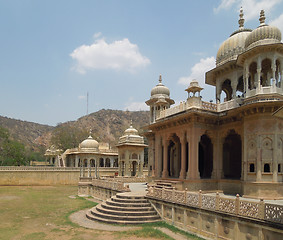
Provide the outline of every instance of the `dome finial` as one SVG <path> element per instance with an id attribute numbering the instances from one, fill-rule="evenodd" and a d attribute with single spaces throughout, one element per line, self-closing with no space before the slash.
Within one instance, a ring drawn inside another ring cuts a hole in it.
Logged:
<path id="1" fill-rule="evenodd" d="M 261 10 L 260 15 L 259 22 L 260 20 L 260 26 L 265 25 L 265 21 L 266 17 L 265 19 L 265 14 L 264 10 Z"/>
<path id="2" fill-rule="evenodd" d="M 162 83 L 162 77 L 160 73 L 159 79 L 159 83 Z"/>
<path id="3" fill-rule="evenodd" d="M 130 121 L 130 127 L 132 127 L 132 118 Z"/>
<path id="4" fill-rule="evenodd" d="M 239 18 L 240 16 L 240 18 L 238 22 L 239 24 L 239 29 L 243 29 L 244 27 L 244 23 L 245 19 L 242 17 L 244 16 L 243 12 L 243 8 L 241 6 L 240 11 Z"/>
<path id="5" fill-rule="evenodd" d="M 89 134 L 90 138 L 92 134 L 92 129 L 90 127 Z"/>

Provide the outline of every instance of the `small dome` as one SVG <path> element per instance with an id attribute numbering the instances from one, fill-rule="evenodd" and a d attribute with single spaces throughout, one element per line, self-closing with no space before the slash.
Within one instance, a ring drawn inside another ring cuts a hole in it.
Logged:
<path id="1" fill-rule="evenodd" d="M 133 129 L 132 123 L 131 121 L 131 124 L 129 128 L 125 130 L 124 134 L 127 135 L 138 135 L 138 131 L 134 128 Z"/>
<path id="2" fill-rule="evenodd" d="M 165 95 L 165 97 L 169 98 L 170 94 L 170 90 L 165 86 L 162 83 L 162 78 L 160 74 L 159 80 L 159 84 L 156 85 L 151 91 L 151 98 L 156 97 L 158 97 L 160 95 Z"/>
<path id="3" fill-rule="evenodd" d="M 231 34 L 229 38 L 222 43 L 217 53 L 216 61 L 216 65 L 218 66 L 232 60 L 236 60 L 238 55 L 245 51 L 245 41 L 252 31 L 251 29 L 246 29 L 245 30 L 244 25 L 243 11 L 241 7 L 240 14 L 239 25 L 239 29 Z"/>
<path id="4" fill-rule="evenodd" d="M 276 27 L 265 24 L 265 17 L 264 12 L 265 11 L 261 10 L 260 17 L 260 26 L 251 32 L 251 33 L 246 39 L 245 43 L 245 47 L 249 49 L 254 47 L 256 46 L 268 44 L 280 43 L 281 41 L 281 34 L 280 30 Z"/>
<path id="5" fill-rule="evenodd" d="M 99 144 L 97 141 L 90 136 L 88 138 L 81 142 L 80 147 L 83 150 L 98 150 Z"/>

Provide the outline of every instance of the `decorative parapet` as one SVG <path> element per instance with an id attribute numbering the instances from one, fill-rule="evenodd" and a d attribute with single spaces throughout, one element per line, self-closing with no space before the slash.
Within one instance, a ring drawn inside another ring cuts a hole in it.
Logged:
<path id="1" fill-rule="evenodd" d="M 123 182 L 111 181 L 99 179 L 93 179 L 92 181 L 92 185 L 98 187 L 109 189 L 121 192 L 128 191 L 130 190 L 126 187 L 125 187 Z"/>
<path id="2" fill-rule="evenodd" d="M 248 90 L 246 94 L 245 99 L 239 98 L 233 99 L 222 103 L 214 104 L 216 103 L 202 101 L 200 97 L 189 97 L 186 101 L 180 102 L 180 104 L 171 108 L 161 110 L 159 116 L 155 119 L 158 120 L 170 116 L 180 113 L 193 108 L 215 112 L 221 112 L 225 111 L 239 107 L 242 103 L 247 104 L 258 102 L 273 101 L 277 101 L 282 100 L 282 98 L 274 97 L 267 96 L 269 95 L 278 94 L 283 96 L 283 89 L 273 84 L 272 86 L 256 88 L 257 89 Z"/>
<path id="3" fill-rule="evenodd" d="M 204 194 L 201 190 L 198 192 L 178 191 L 174 189 L 168 189 L 157 187 L 151 186 L 146 196 L 154 199 L 161 200 L 167 202 L 208 210 L 216 212 L 220 212 L 243 217 L 260 220 L 265 220 L 270 222 L 274 222 L 278 223 L 283 224 L 283 207 L 282 205 L 267 203 L 262 200 L 253 200 L 241 199 L 238 195 L 235 197 L 220 196 L 218 192 L 215 195 L 211 194 Z"/>

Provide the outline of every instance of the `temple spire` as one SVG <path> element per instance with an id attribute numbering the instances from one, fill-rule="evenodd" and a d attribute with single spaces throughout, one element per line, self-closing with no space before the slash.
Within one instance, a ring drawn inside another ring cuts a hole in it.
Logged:
<path id="1" fill-rule="evenodd" d="M 243 29 L 244 27 L 244 23 L 245 19 L 242 17 L 244 16 L 243 12 L 243 8 L 241 6 L 240 11 L 239 18 L 240 16 L 240 18 L 238 22 L 239 24 L 239 29 Z"/>
<path id="2" fill-rule="evenodd" d="M 260 20 L 260 26 L 261 26 L 265 25 L 265 21 L 266 17 L 265 19 L 265 14 L 264 10 L 261 10 L 260 15 L 259 22 Z"/>
<path id="3" fill-rule="evenodd" d="M 162 83 L 162 77 L 160 73 L 159 79 L 159 83 Z"/>

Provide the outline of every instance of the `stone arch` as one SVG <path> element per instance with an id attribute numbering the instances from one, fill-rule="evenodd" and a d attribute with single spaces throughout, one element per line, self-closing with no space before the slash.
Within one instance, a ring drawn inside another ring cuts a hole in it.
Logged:
<path id="1" fill-rule="evenodd" d="M 131 176 L 136 176 L 137 172 L 137 164 L 138 166 L 137 161 L 132 161 L 131 164 Z"/>
<path id="2" fill-rule="evenodd" d="M 169 177 L 175 178 L 179 178 L 180 171 L 181 165 L 181 146 L 179 137 L 174 133 L 175 134 L 172 134 L 169 141 L 169 145 L 167 150 L 168 158 L 168 167 Z"/>
<path id="3" fill-rule="evenodd" d="M 138 154 L 136 153 L 132 153 L 132 155 L 131 159 L 138 159 Z"/>
<path id="4" fill-rule="evenodd" d="M 256 88 L 256 83 L 257 67 L 257 63 L 254 61 L 250 63 L 249 68 L 249 78 L 248 85 L 249 85 L 248 87 L 250 90 Z"/>
<path id="5" fill-rule="evenodd" d="M 114 160 L 113 167 L 118 167 L 118 158 L 115 158 Z"/>
<path id="6" fill-rule="evenodd" d="M 263 87 L 266 86 L 270 86 L 272 85 L 271 81 L 272 75 L 272 68 L 271 70 L 272 63 L 271 59 L 267 58 L 266 58 L 262 60 L 261 65 L 261 84 Z"/>
<path id="7" fill-rule="evenodd" d="M 101 158 L 99 160 L 99 167 L 104 167 L 104 160 L 105 159 Z"/>
<path id="8" fill-rule="evenodd" d="M 268 169 L 268 168 L 266 164 L 270 165 L 269 166 L 269 172 L 273 171 L 272 170 L 272 166 L 273 154 L 273 142 L 271 138 L 267 137 L 265 137 L 262 141 L 261 147 L 262 149 L 262 157 L 263 167 L 264 167 L 263 171 L 266 172 L 265 170 Z"/>
<path id="9" fill-rule="evenodd" d="M 91 159 L 90 161 L 90 165 L 91 167 L 95 167 L 95 159 Z"/>
<path id="10" fill-rule="evenodd" d="M 83 160 L 83 165 L 84 167 L 88 167 L 88 160 L 86 159 Z"/>
<path id="11" fill-rule="evenodd" d="M 199 169 L 200 177 L 203 178 L 211 178 L 212 171 L 213 167 L 213 146 L 210 137 L 207 135 L 205 134 L 201 136 L 199 144 Z"/>
<path id="12" fill-rule="evenodd" d="M 225 96 L 224 101 L 228 101 L 232 99 L 232 90 L 231 81 L 230 79 L 226 79 L 222 84 L 222 91 L 226 94 L 226 98 Z"/>
<path id="13" fill-rule="evenodd" d="M 236 92 L 236 96 L 240 97 L 241 96 L 243 95 L 244 91 L 244 82 L 243 75 L 241 75 L 238 79 L 237 87 Z"/>
<path id="14" fill-rule="evenodd" d="M 107 158 L 105 160 L 105 167 L 110 167 L 111 165 L 110 160 L 111 159 Z"/>
<path id="15" fill-rule="evenodd" d="M 229 179 L 240 179 L 241 177 L 242 157 L 242 145 L 241 136 L 234 131 L 236 130 L 230 130 L 224 141 L 223 148 L 223 172 L 224 178 Z"/>

